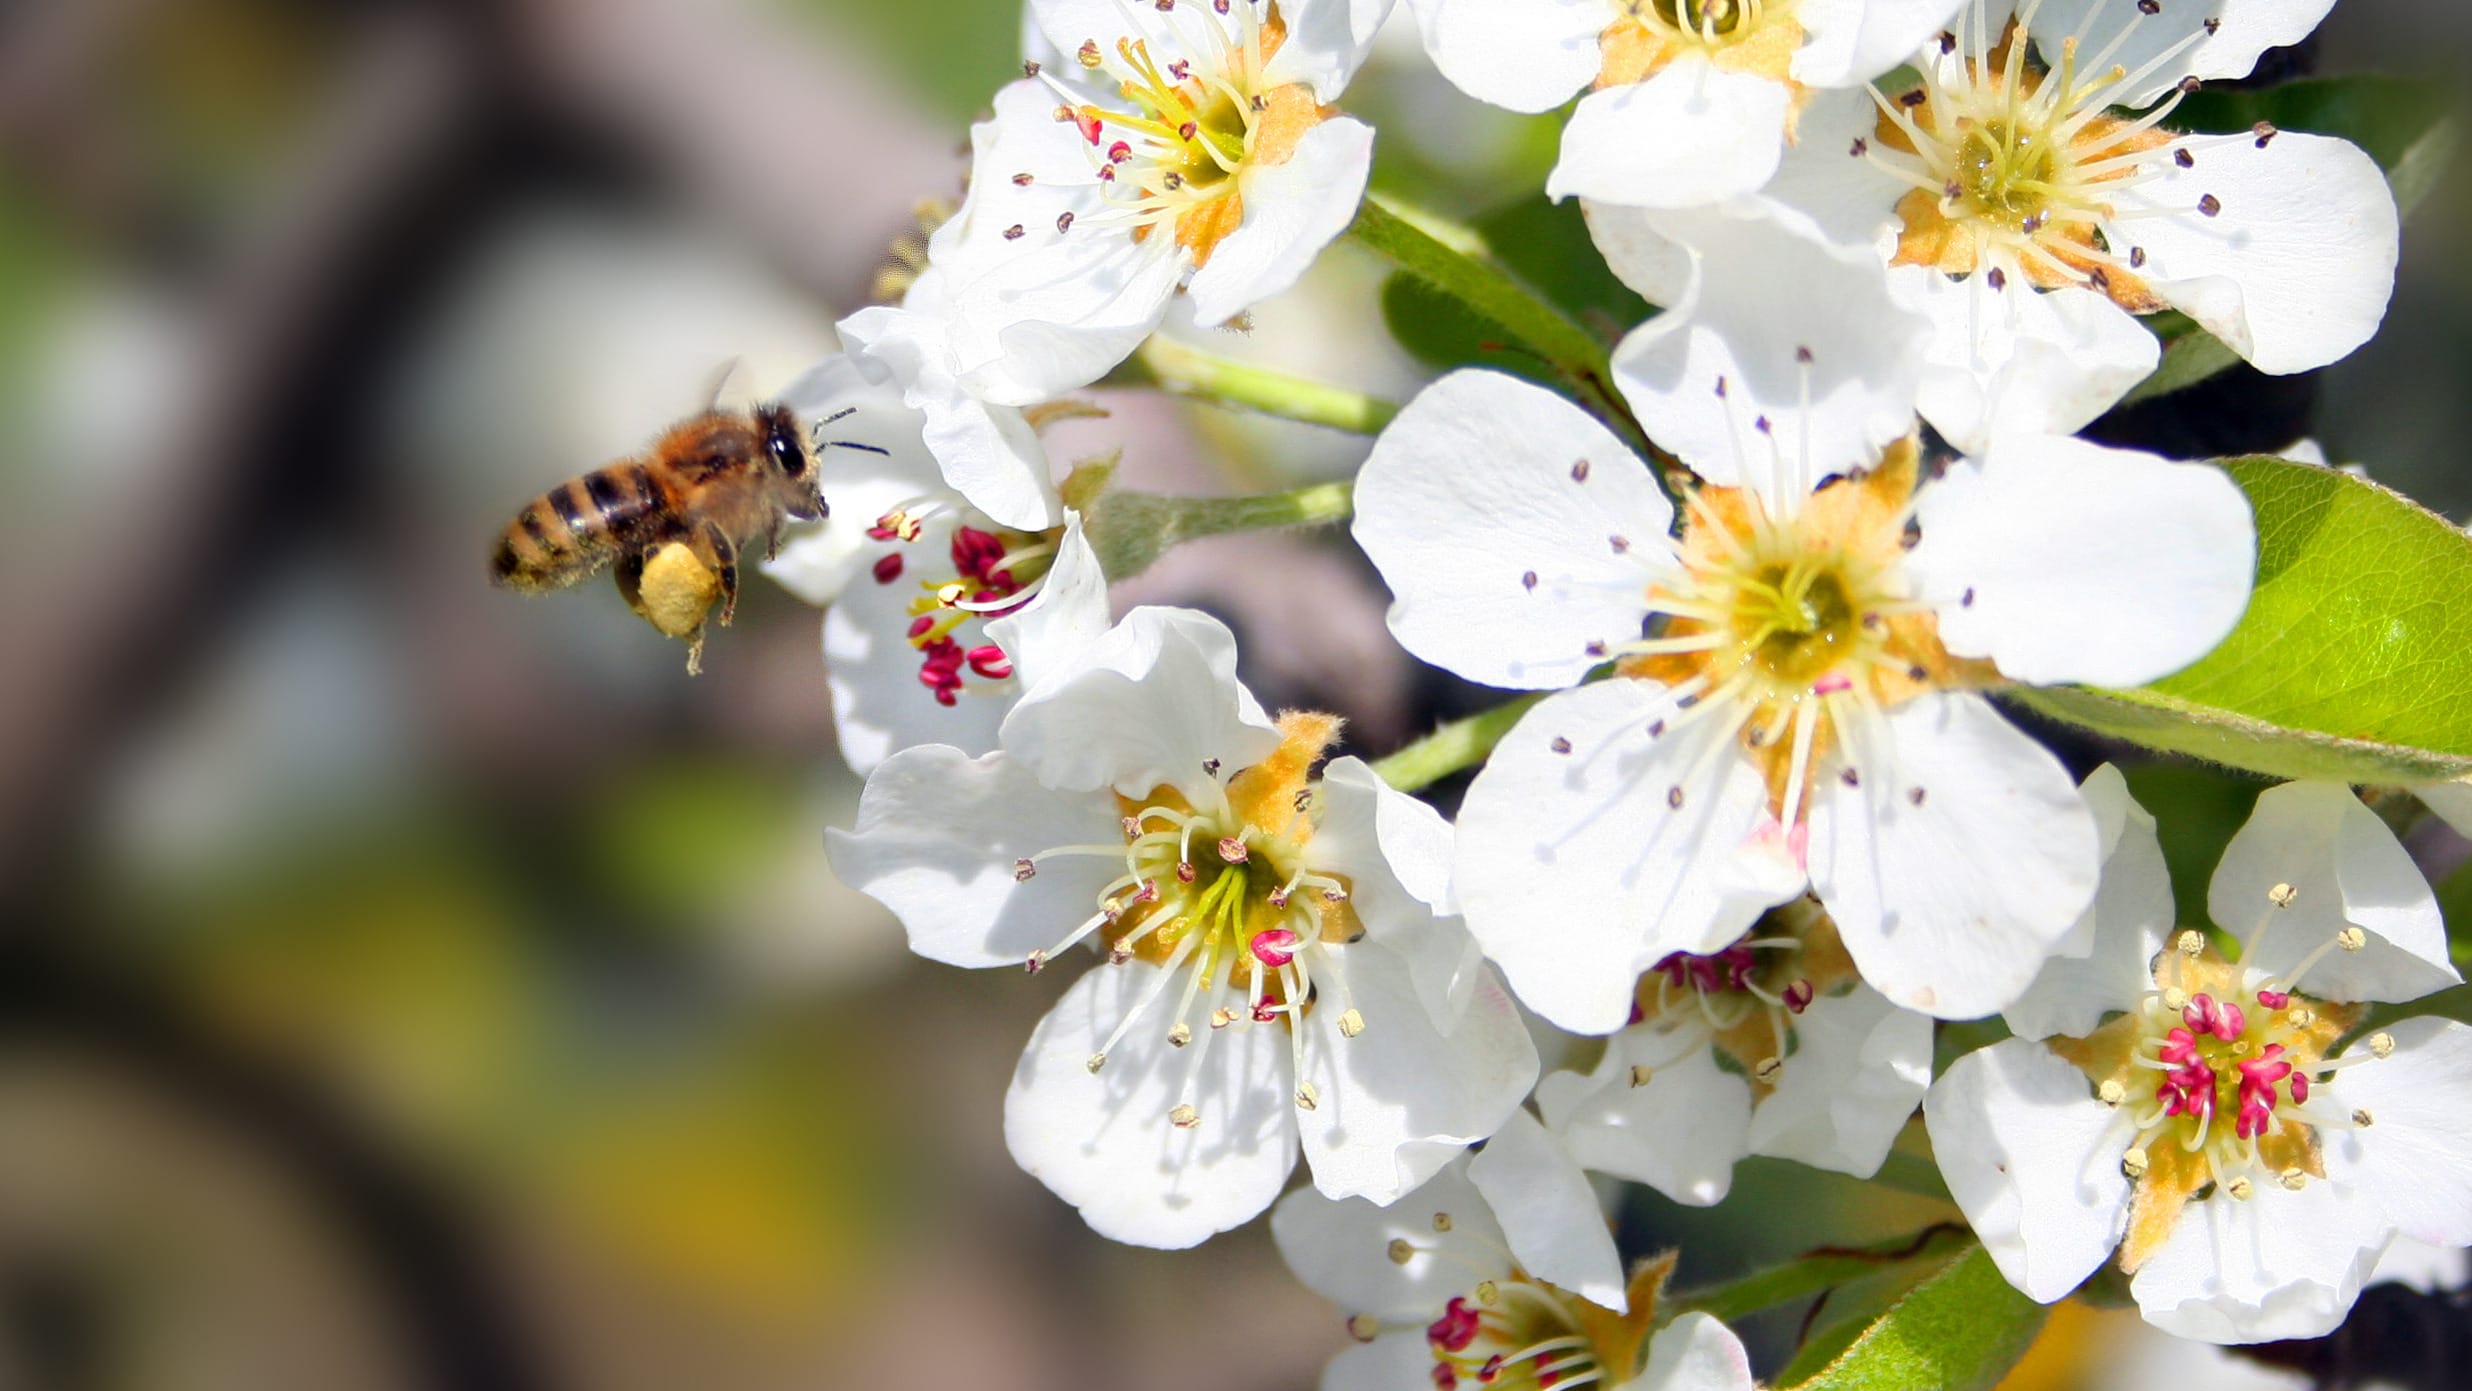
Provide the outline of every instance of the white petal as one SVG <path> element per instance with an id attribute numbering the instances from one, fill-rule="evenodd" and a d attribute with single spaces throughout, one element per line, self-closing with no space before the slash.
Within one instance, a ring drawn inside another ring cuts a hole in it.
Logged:
<path id="1" fill-rule="evenodd" d="M 1554 200 L 1575 196 L 1631 206 L 1689 209 L 1758 190 L 1777 170 L 1791 95 L 1786 85 L 1768 78 L 1719 68 L 1695 54 L 1684 54 L 1643 81 L 1594 91 L 1581 99 L 1564 129 L 1559 160 L 1547 179 L 1546 192 Z"/>
<path id="2" fill-rule="evenodd" d="M 1754 1110 L 1747 1139 L 1750 1150 L 1864 1178 L 1876 1172 L 1931 1082 L 1933 1027 L 1930 1017 L 1897 1008 L 1872 988 L 1858 984 L 1847 995 L 1819 997 L 1794 1020 L 1795 1048 L 1771 1092 Z"/>
<path id="3" fill-rule="evenodd" d="M 1681 715 L 1672 694 L 1648 681 L 1615 679 L 1551 696 L 1527 713 L 1500 745 L 1468 791 L 1459 821 L 1457 881 L 1467 924 L 1522 1001 L 1564 1029 L 1601 1035 L 1623 1027 L 1631 1013 L 1633 983 L 1642 970 L 1673 951 L 1712 952 L 1738 936 L 1779 894 L 1747 877 L 1744 848 L 1767 813 L 1767 792 L 1756 770 L 1730 746 L 1723 714 L 1690 722 L 1660 737 L 1648 728 Z"/>
<path id="4" fill-rule="evenodd" d="M 1215 762 L 1224 778 L 1265 758 L 1280 742 L 1275 726 L 1235 675 L 1235 639 L 1222 623 L 1199 611 L 1148 606 L 1136 609 L 1022 697 L 1006 721 L 1001 736 L 1005 748 L 1052 786 L 1096 789 L 1110 787 L 1127 796 L 1143 796 L 1160 786 L 1197 787 L 1212 776 L 1205 767 Z"/>
<path id="5" fill-rule="evenodd" d="M 1393 0 L 1283 0 L 1278 9 L 1287 26 L 1286 38 L 1264 67 L 1265 83 L 1304 82 L 1312 87 L 1317 100 L 1325 104 L 1336 102 L 1372 49 L 1376 34 L 1392 8 Z"/>
<path id="6" fill-rule="evenodd" d="M 2472 1279 L 2472 1252 L 2460 1246 L 2439 1246 L 2399 1234 L 2388 1246 L 2367 1283 L 2402 1283 L 2426 1295 L 2460 1288 Z"/>
<path id="7" fill-rule="evenodd" d="M 1015 677 L 1023 689 L 1033 688 L 1048 673 L 1073 667 L 1085 650 L 1110 627 L 1106 579 L 1098 558 L 1088 542 L 1079 513 L 1068 513 L 1051 567 L 1037 594 L 1022 609 L 985 625 L 986 634 L 1012 661 Z"/>
<path id="8" fill-rule="evenodd" d="M 2338 1106 L 2368 1110 L 2374 1124 L 2363 1130 L 2319 1131 L 2331 1177 L 2361 1184 L 2397 1229 L 2415 1240 L 2451 1247 L 2472 1244 L 2472 1028 L 2453 1020 L 2422 1016 L 2390 1027 L 2396 1050 L 2387 1059 L 2362 1062 L 2340 1073 L 2333 1088 Z M 2346 1054 L 2365 1054 L 2365 1046 L 2355 1043 Z"/>
<path id="9" fill-rule="evenodd" d="M 1505 1238 L 1486 1201 L 1467 1177 L 1465 1162 L 1452 1162 L 1406 1200 L 1385 1208 L 1362 1199 L 1333 1200 L 1306 1186 L 1279 1200 L 1269 1226 L 1281 1254 L 1301 1281 L 1352 1314 L 1367 1313 L 1384 1320 L 1425 1322 L 1441 1312 L 1451 1296 L 1466 1292 L 1489 1272 L 1508 1272 L 1502 1254 Z M 1405 1240 L 1417 1253 L 1404 1264 L 1390 1258 L 1391 1242 Z M 1436 1214 L 1448 1214 L 1447 1230 L 1437 1230 Z"/>
<path id="10" fill-rule="evenodd" d="M 2154 174 L 2115 197 L 2122 215 L 2168 208 L 2173 216 L 2147 215 L 2121 224 L 2122 233 L 2147 254 L 2144 275 L 2160 297 L 2188 314 L 2264 372 L 2291 373 L 2326 365 L 2347 355 L 2377 331 L 2392 293 L 2400 222 L 2390 190 L 2374 160 L 2342 139 L 2283 131 L 2261 148 L 2251 139 L 2207 145 L 2188 169 L 2157 159 Z M 2199 212 L 2201 197 L 2216 199 L 2212 217 Z"/>
<path id="11" fill-rule="evenodd" d="M 1755 1391 L 1746 1349 L 1723 1323 L 1704 1312 L 1685 1313 L 1653 1336 L 1647 1363 L 1638 1378 L 1626 1385 L 1623 1391 Z"/>
<path id="12" fill-rule="evenodd" d="M 1107 226 L 1106 203 L 1091 175 L 1077 129 L 1053 120 L 1054 94 L 1037 81 L 1024 79 L 998 91 L 994 119 L 975 126 L 972 189 L 956 219 L 939 229 L 933 254 L 947 276 L 947 335 L 954 371 L 976 397 L 1004 405 L 1029 405 L 1087 384 L 1121 361 L 1159 321 L 1187 263 L 1171 237 L 1153 237 L 1137 242 L 1120 226 Z M 1059 230 L 1066 213 L 1075 219 L 1069 230 Z M 1021 172 L 1033 176 L 1027 185 L 1014 182 Z"/>
<path id="13" fill-rule="evenodd" d="M 1444 1025 L 1459 1017 L 1484 970 L 1478 948 L 1457 916 L 1436 917 L 1435 905 L 1451 908 L 1450 866 L 1453 830 L 1429 805 L 1390 788 L 1360 759 L 1350 756 L 1331 761 L 1322 772 L 1320 819 L 1309 847 L 1309 861 L 1318 870 L 1344 876 L 1350 887 L 1349 901 L 1370 940 L 1404 957 L 1429 1018 Z"/>
<path id="14" fill-rule="evenodd" d="M 1673 511 L 1644 466 L 1603 426 L 1557 395 L 1503 374 L 1463 369 L 1420 392 L 1378 438 L 1356 484 L 1353 534 L 1395 594 L 1388 625 L 1404 646 L 1421 658 L 1476 681 L 1516 690 L 1572 685 L 1605 658 L 1586 651 L 1590 644 L 1635 640 L 1646 611 L 1645 587 L 1672 564 L 1667 538 Z"/>
<path id="15" fill-rule="evenodd" d="M 1437 1027 L 1416 990 L 1405 958 L 1369 940 L 1326 954 L 1332 970 L 1344 973 L 1343 991 L 1317 980 L 1327 998 L 1349 998 L 1364 1019 L 1364 1030 L 1352 1039 L 1340 1033 L 1337 1007 L 1316 1008 L 1306 1019 L 1305 1072 L 1319 1094 L 1315 1107 L 1296 1115 L 1303 1146 L 1317 1188 L 1330 1197 L 1364 1197 L 1384 1205 L 1417 1188 L 1468 1145 L 1489 1137 L 1515 1111 L 1537 1077 L 1535 1047 L 1507 994 L 1489 981 L 1475 991 L 1465 1012 L 1447 1028 Z"/>
<path id="16" fill-rule="evenodd" d="M 956 375 L 943 317 L 906 308 L 871 307 L 845 319 L 839 327 L 853 349 L 889 366 L 903 389 L 902 401 L 920 414 L 925 447 L 932 452 L 945 482 L 996 522 L 1017 529 L 1042 530 L 1061 521 L 1061 508 L 1038 437 L 1015 407 L 989 404 L 971 393 Z M 853 423 L 833 426 L 831 437 L 865 441 L 872 439 Z M 845 459 L 827 452 L 828 479 L 837 479 Z"/>
<path id="17" fill-rule="evenodd" d="M 1408 0 L 1427 53 L 1445 77 L 1471 98 L 1518 112 L 1535 113 L 1558 107 L 1589 82 L 1601 68 L 1600 34 L 1615 18 L 1608 0 L 1534 0 Z"/>
<path id="18" fill-rule="evenodd" d="M 1169 1045 L 1166 1011 L 1155 1011 L 1108 1049 L 1106 1067 L 1094 1074 L 1085 1063 L 1119 1024 L 1160 969 L 1145 963 L 1092 967 L 1073 986 L 1035 1029 L 1005 1099 L 1006 1144 L 1021 1167 L 1075 1207 L 1098 1234 L 1133 1245 L 1184 1248 L 1251 1219 L 1275 1200 L 1295 1162 L 1296 1141 L 1285 1036 L 1271 1029 L 1227 1029 L 1181 1050 Z M 1188 1073 L 1200 1122 L 1189 1129 L 1172 1126 L 1168 1115 L 1184 1096 Z"/>
<path id="19" fill-rule="evenodd" d="M 1373 128 L 1352 118 L 1338 117 L 1320 122 L 1304 135 L 1290 158 L 1280 164 L 1246 167 L 1239 177 L 1243 211 L 1240 227 L 1217 245 L 1187 283 L 1197 324 L 1217 326 L 1257 303 L 1292 287 L 1321 250 L 1349 226 L 1364 193 L 1372 159 Z"/>
<path id="20" fill-rule="evenodd" d="M 1030 881 L 1016 881 L 1015 860 L 1059 845 L 1120 840 L 1113 798 L 1049 790 L 1002 753 L 971 759 L 954 748 L 926 745 L 900 751 L 873 771 L 862 794 L 854 830 L 828 832 L 828 850 L 834 871 L 843 881 L 886 904 L 903 922 L 914 950 L 934 960 L 965 966 L 1019 965 L 1033 951 L 1050 947 L 1094 910 L 1099 893 L 1118 871 L 1116 863 L 1100 857 L 1061 857 L 1046 862 Z"/>
<path id="21" fill-rule="evenodd" d="M 1622 1262 L 1594 1189 L 1570 1152 L 1525 1110 L 1515 1110 L 1485 1149 L 1470 1162 L 1468 1176 L 1491 1205 L 1506 1234 L 1510 1254 L 1531 1274 L 1618 1313 L 1628 1310 Z"/>
<path id="22" fill-rule="evenodd" d="M 913 616 L 907 605 L 921 593 L 918 576 L 906 572 L 887 584 L 862 574 L 823 616 L 823 641 L 826 682 L 833 706 L 836 735 L 842 756 L 855 771 L 866 774 L 897 750 L 921 744 L 945 744 L 974 757 L 996 748 L 998 729 L 1021 688 L 1015 680 L 989 681 L 969 672 L 953 706 L 942 705 L 919 679 L 923 656 L 906 638 Z M 947 523 L 924 529 L 917 543 L 874 546 L 877 554 L 896 554 L 922 569 L 941 560 L 944 573 L 951 573 L 948 547 L 953 528 Z M 978 620 L 966 620 L 953 635 L 966 648 L 985 639 Z"/>
<path id="23" fill-rule="evenodd" d="M 1351 1344 L 1333 1357 L 1318 1384 L 1321 1391 L 1417 1391 L 1420 1382 L 1427 1384 L 1435 1362 L 1432 1351 L 1421 1331 L 1406 1331 L 1381 1335 L 1369 1344 Z M 1437 1316 L 1445 1306 L 1440 1301 L 1413 1316 L 1417 1321 Z"/>
<path id="24" fill-rule="evenodd" d="M 2093 899 L 2101 859 L 2094 820 L 2059 761 L 1973 694 L 1932 694 L 1890 712 L 1884 727 L 1893 751 L 1860 768 L 1858 788 L 1826 776 L 1816 781 L 1808 853 L 1813 882 L 1864 978 L 1895 1002 L 1944 1018 L 1969 1018 L 2001 1010 L 2023 993 L 2047 956 Z"/>
<path id="25" fill-rule="evenodd" d="M 1612 358 L 1616 382 L 1650 434 L 1710 483 L 1805 491 L 1820 479 L 1872 461 L 1880 448 L 1910 431 L 1929 325 L 1919 312 L 1894 298 L 1872 248 L 1832 244 L 1807 217 L 1765 200 L 1746 200 L 1725 209 L 1653 216 L 1656 232 L 1688 248 L 1694 266 L 1686 295 L 1625 337 Z M 1638 242 L 1601 208 L 1590 215 L 1599 246 Z"/>
<path id="26" fill-rule="evenodd" d="M 2334 0 L 2166 0 L 2157 16 L 2146 17 L 2118 0 L 2046 0 L 2035 12 L 2034 33 L 2046 61 L 2058 61 L 2060 39 L 2081 34 L 2081 51 L 2087 55 L 2107 48 L 2124 26 L 2134 26 L 2111 60 L 2130 70 L 2140 69 L 2185 38 L 2203 32 L 2206 20 L 2217 20 L 2216 30 L 2172 61 L 2157 67 L 2143 80 L 2105 98 L 2119 105 L 2139 107 L 2157 100 L 2186 74 L 2205 79 L 2247 77 L 2265 49 L 2298 43 L 2308 36 L 2331 8 Z"/>
<path id="27" fill-rule="evenodd" d="M 2367 932 L 2367 945 L 2360 952 L 2330 951 L 2305 973 L 2297 987 L 2313 996 L 2341 1001 L 2414 999 L 2461 981 L 2450 961 L 2445 928 L 2435 897 L 2417 867 L 2381 819 L 2340 784 L 2289 783 L 2262 794 L 2249 821 L 2227 846 L 2209 888 L 2209 916 L 2245 940 L 2243 965 L 2281 977 L 2350 923 Z M 2269 894 L 2283 884 L 2296 890 L 2289 907 L 2273 908 Z"/>
<path id="28" fill-rule="evenodd" d="M 1781 206 L 1802 217 L 1828 242 L 1872 251 L 1875 270 L 1892 253 L 1903 225 L 1894 208 L 1910 185 L 1866 159 L 1867 144 L 1877 135 L 1878 111 L 1866 88 L 1812 91 L 1796 116 L 1796 136 L 1784 154 L 1777 175 L 1757 198 Z M 1608 250 L 1609 263 L 1628 283 L 1631 274 Z M 1650 295 L 1652 303 L 1671 303 Z"/>
<path id="29" fill-rule="evenodd" d="M 2423 785 L 2412 790 L 2426 806 L 2460 834 L 2472 837 L 2472 781 L 2457 781 Z"/>
<path id="30" fill-rule="evenodd" d="M 1704 1034 L 1688 1027 L 1668 1032 L 1638 1025 L 1614 1037 L 1593 1074 L 1559 1072 L 1541 1081 L 1536 1096 L 1546 1122 L 1586 1169 L 1648 1185 L 1680 1203 L 1706 1207 L 1722 1200 L 1728 1192 L 1734 1164 L 1747 1154 L 1751 1110 L 1750 1085 L 1740 1076 L 1721 1070 Z"/>
<path id="31" fill-rule="evenodd" d="M 2247 1203 L 2219 1195 L 2188 1205 L 2169 1236 L 2132 1278 L 2130 1288 L 2148 1322 L 2178 1336 L 2224 1344 L 2316 1337 L 2331 1331 L 2348 1311 L 2391 1235 L 2373 1198 L 2335 1183 L 2312 1182 L 2297 1193 L 2266 1185 Z"/>
<path id="32" fill-rule="evenodd" d="M 1959 1058 L 1932 1088 L 1922 1105 L 1935 1156 L 1953 1197 L 2009 1283 L 2039 1302 L 2051 1303 L 2071 1291 L 2111 1253 L 2124 1232 L 2131 1189 L 2119 1166 L 2130 1133 L 2094 1095 L 2085 1074 L 2038 1043 L 2013 1038 Z"/>
<path id="33" fill-rule="evenodd" d="M 1940 637 L 1953 654 L 1991 658 L 2005 675 L 2024 682 L 2135 685 L 2164 676 L 2203 657 L 2231 631 L 2246 608 L 2255 567 L 2255 526 L 2247 498 L 2222 470 L 2052 435 L 1997 438 L 1981 460 L 1956 466 L 1921 495 L 1917 513 L 1923 535 L 1907 564 L 1923 598 L 1939 611 Z"/>
<path id="34" fill-rule="evenodd" d="M 1809 35 L 1792 59 L 1791 72 L 1797 83 L 1815 87 L 1842 87 L 1866 83 L 1912 59 L 1928 39 L 1948 25 L 1963 0 L 1804 0 L 1795 15 Z"/>
<path id="35" fill-rule="evenodd" d="M 2107 297 L 2074 286 L 2045 292 L 2017 283 L 1995 291 L 1985 276 L 1952 279 L 1932 266 L 1901 266 L 1890 269 L 1890 280 L 1930 314 L 1933 327 L 1918 403 L 1919 412 L 1961 452 L 1978 453 L 2000 434 L 2071 434 L 2095 420 L 2153 372 L 2160 358 L 2159 340 Z"/>
<path id="36" fill-rule="evenodd" d="M 2038 1040 L 2055 1034 L 2082 1037 L 2093 1032 L 2107 1014 L 2132 1008 L 2153 985 L 2150 962 L 2165 943 L 2175 922 L 2175 904 L 2153 817 L 2133 800 L 2118 770 L 2106 763 L 2089 776 L 2080 789 L 2096 819 L 2105 854 L 2097 897 L 2069 934 L 2072 940 L 2084 934 L 2086 950 L 2078 955 L 2055 955 L 2045 965 L 2029 990 L 2003 1013 L 2010 1029 L 2019 1036 Z"/>

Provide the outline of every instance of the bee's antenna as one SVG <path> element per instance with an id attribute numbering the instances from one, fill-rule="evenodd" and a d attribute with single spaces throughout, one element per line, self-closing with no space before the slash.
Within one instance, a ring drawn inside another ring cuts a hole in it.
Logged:
<path id="1" fill-rule="evenodd" d="M 844 440 L 824 441 L 824 448 L 836 447 L 853 449 L 889 457 L 889 450 L 879 446 Z"/>
<path id="2" fill-rule="evenodd" d="M 852 404 L 851 406 L 845 406 L 818 422 L 818 430 L 823 425 L 834 423 L 855 413 L 857 408 Z"/>

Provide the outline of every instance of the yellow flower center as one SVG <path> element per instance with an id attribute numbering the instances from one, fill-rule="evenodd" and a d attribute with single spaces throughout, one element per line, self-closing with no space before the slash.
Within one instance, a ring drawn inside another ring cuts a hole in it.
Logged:
<path id="1" fill-rule="evenodd" d="M 1806 37 L 1797 15 L 1797 0 L 1622 0 L 1620 16 L 1600 35 L 1600 72 L 1594 85 L 1599 89 L 1643 81 L 1685 54 L 1699 53 L 1720 69 L 1788 81 L 1792 56 Z"/>

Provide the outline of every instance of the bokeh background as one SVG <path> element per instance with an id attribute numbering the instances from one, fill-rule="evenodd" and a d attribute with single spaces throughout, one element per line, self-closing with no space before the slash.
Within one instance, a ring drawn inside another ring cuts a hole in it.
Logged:
<path id="1" fill-rule="evenodd" d="M 834 753 L 813 612 L 758 580 L 697 678 L 603 588 L 525 601 L 483 583 L 487 545 L 519 503 L 693 409 L 721 364 L 775 384 L 826 351 L 920 201 L 957 194 L 966 126 L 1017 59 L 1016 0 L 18 0 L 0 16 L 0 1388 L 876 1388 L 1305 1388 L 1343 1338 L 1338 1313 L 1290 1281 L 1258 1226 L 1182 1256 L 1110 1247 L 1009 1163 L 997 1119 L 1013 1057 L 1056 985 L 911 961 L 891 920 L 833 880 L 819 847 L 857 793 Z M 2103 428 L 2191 453 L 2277 446 L 2304 433 L 2459 520 L 2472 505 L 2470 193 L 2456 170 L 2407 229 L 2405 282 L 2381 339 L 2317 378 L 2270 383 L 2243 373 Z M 1475 696 L 1405 662 L 1382 632 L 1380 585 L 1337 537 L 1239 537 L 1187 547 L 1118 596 L 1202 604 L 1236 624 L 1263 700 L 1340 709 L 1359 752 L 1382 753 Z M 1555 127 L 1478 108 L 1432 74 L 1403 23 L 1348 100 L 1382 130 L 1380 186 L 1469 217 L 1537 188 Z M 1910 1232 L 1948 1209 L 1835 1177 L 1754 1162 L 1714 1213 L 1636 1202 L 1623 1216 L 1632 1249 L 1682 1242 L 1684 1281 L 1714 1279 L 1815 1245 Z M 1346 471 L 1362 442 L 1106 391 L 1109 419 L 1070 426 L 1059 453 L 1121 445 L 1137 487 L 1247 491 Z M 1403 397 L 1424 372 L 1382 334 L 1380 265 L 1342 244 L 1299 289 L 1208 346 Z M 2349 0 L 2285 70 L 2463 72 L 2472 17 L 2456 0 Z M 2012 1386 L 2236 1385 L 2247 1372 L 2147 1343 L 2131 1317 L 2066 1313 Z M 2256 789 L 2191 768 L 2143 768 L 2138 790 L 2193 832 L 2174 850 L 2187 894 Z M 1797 1307 L 1752 1328 L 1774 1366 L 1806 1321 Z M 2435 875 L 2453 871 L 2463 845 L 2431 830 L 2413 839 Z"/>

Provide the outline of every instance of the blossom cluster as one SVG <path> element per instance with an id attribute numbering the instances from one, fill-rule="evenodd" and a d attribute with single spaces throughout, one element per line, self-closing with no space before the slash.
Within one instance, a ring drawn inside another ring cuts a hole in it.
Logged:
<path id="1" fill-rule="evenodd" d="M 2370 337 L 2392 291 L 2399 216 L 2379 165 L 2342 139 L 2268 127 L 2190 134 L 2174 124 L 2184 97 L 2310 32 L 2322 0 L 1409 0 L 1431 64 L 1476 102 L 1568 114 L 1545 194 L 1578 201 L 1609 269 L 1661 311 L 1608 346 L 1595 393 L 1468 367 L 1433 380 L 1382 429 L 1354 482 L 1352 536 L 1392 592 L 1388 629 L 1413 656 L 1479 685 L 1530 694 L 1448 819 L 1342 748 L 1337 716 L 1262 708 L 1220 621 L 1176 607 L 1113 612 L 1108 469 L 1051 465 L 1042 428 L 1143 344 L 1181 296 L 1199 324 L 1239 326 L 1360 218 L 1376 132 L 1344 107 L 1389 0 L 1029 0 L 1024 67 L 973 132 L 970 185 L 904 297 L 844 321 L 845 353 L 789 388 L 789 405 L 873 445 L 826 480 L 835 520 L 789 541 L 768 571 L 816 603 L 844 756 L 867 778 L 854 826 L 830 833 L 833 869 L 896 914 L 918 954 L 953 965 L 1071 975 L 1020 1056 L 1002 1118 L 1013 1157 L 1106 1237 L 1183 1248 L 1268 1212 L 1282 1251 L 1358 1335 L 1326 1386 L 1749 1387 L 1749 1359 L 1725 1325 L 1666 1296 L 1670 1258 L 1623 1267 L 1598 1197 L 1605 1178 L 1712 1205 L 1752 1154 L 1868 1177 L 1920 1116 L 1948 1193 L 2003 1276 L 2035 1301 L 2059 1300 L 2113 1258 L 2150 1323 L 2214 1343 L 2312 1336 L 2335 1327 L 2391 1242 L 2472 1243 L 2472 1027 L 2374 1012 L 2458 983 L 2434 897 L 2386 821 L 2343 784 L 2294 782 L 2265 793 L 2214 871 L 2207 924 L 2178 920 L 2153 822 L 2108 766 L 2082 780 L 1992 697 L 2053 686 L 2139 687 L 2198 663 L 2242 622 L 2260 558 L 2251 499 L 2226 471 L 2077 437 L 2156 369 L 2163 341 L 2141 318 L 2173 311 L 2267 374 L 2325 366 Z M 2006 1037 L 1934 1070 L 1943 1021 L 1991 1020 L 1963 1037 Z M 2439 814 L 2472 820 L 2457 783 L 2425 791 Z"/>

